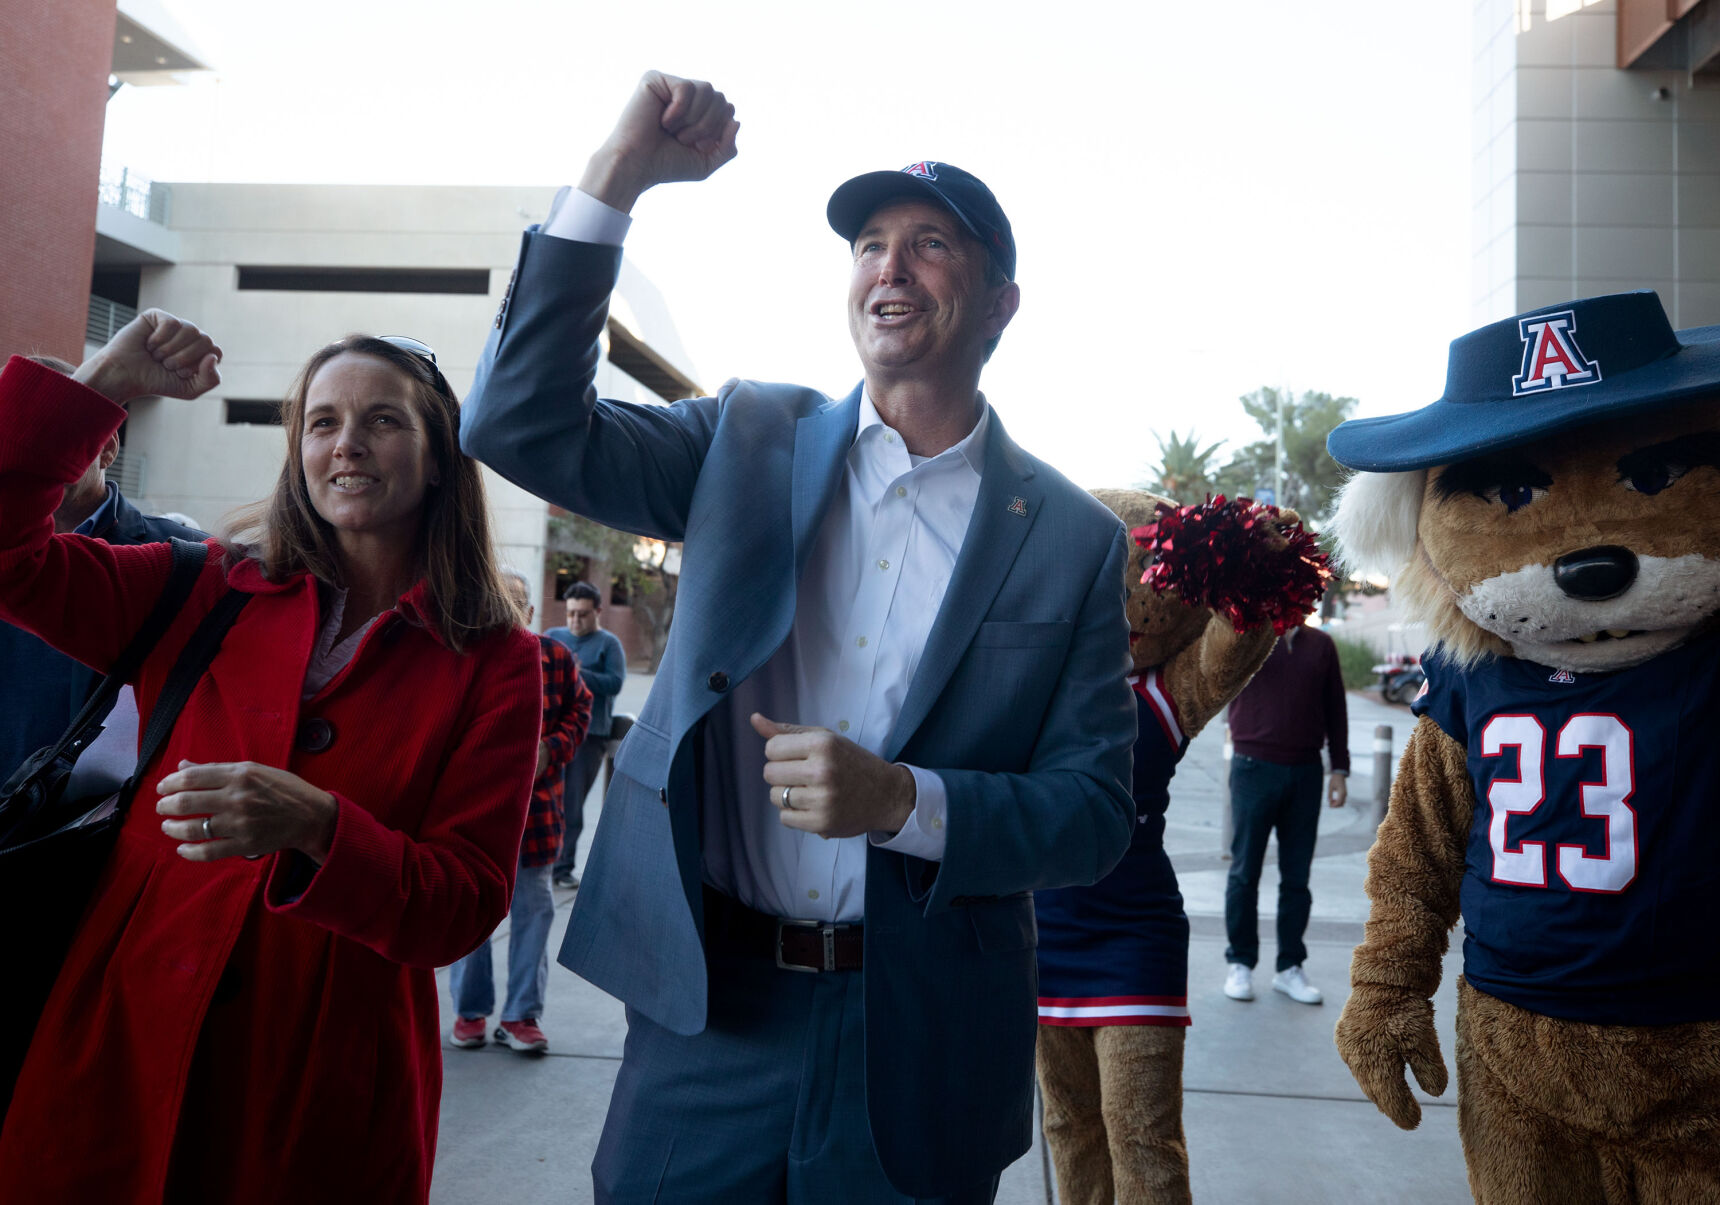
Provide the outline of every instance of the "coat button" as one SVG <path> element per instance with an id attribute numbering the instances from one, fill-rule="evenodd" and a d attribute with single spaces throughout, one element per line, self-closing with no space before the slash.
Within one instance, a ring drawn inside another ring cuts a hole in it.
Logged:
<path id="1" fill-rule="evenodd" d="M 662 805 L 666 807 L 668 803 L 667 796 L 666 787 L 659 790 L 659 800 Z"/>
<path id="2" fill-rule="evenodd" d="M 707 683 L 710 690 L 718 692 L 726 691 L 729 687 L 729 679 L 727 674 L 721 671 L 715 671 L 709 675 Z"/>
<path id="3" fill-rule="evenodd" d="M 333 725 L 321 717 L 313 717 L 302 722 L 298 728 L 295 744 L 298 749 L 312 753 L 320 753 L 329 748 L 335 740 L 335 731 Z"/>

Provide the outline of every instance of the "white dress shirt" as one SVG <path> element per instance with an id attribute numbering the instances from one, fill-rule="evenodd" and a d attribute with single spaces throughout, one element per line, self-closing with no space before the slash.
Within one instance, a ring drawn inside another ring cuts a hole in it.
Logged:
<path id="1" fill-rule="evenodd" d="M 947 587 L 976 503 L 989 429 L 989 410 L 981 398 L 976 425 L 963 440 L 933 458 L 913 456 L 863 393 L 857 433 L 847 454 L 844 473 L 809 552 L 788 640 L 762 667 L 732 689 L 708 716 L 701 760 L 704 875 L 709 883 L 753 908 L 780 917 L 849 922 L 864 916 L 865 837 L 827 840 L 782 825 L 763 778 L 764 741 L 750 726 L 752 711 L 779 721 L 827 728 L 880 756 L 901 709 Z M 870 841 L 933 862 L 944 855 L 947 797 L 940 777 L 910 765 L 916 786 L 915 808 L 898 834 L 871 834 Z M 628 217 L 575 189 L 559 197 L 543 232 L 556 237 L 618 246 L 629 225 Z"/>

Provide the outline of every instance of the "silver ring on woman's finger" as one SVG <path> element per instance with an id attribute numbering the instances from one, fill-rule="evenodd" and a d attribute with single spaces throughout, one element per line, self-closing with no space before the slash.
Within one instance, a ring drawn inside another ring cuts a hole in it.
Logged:
<path id="1" fill-rule="evenodd" d="M 782 806 L 784 810 L 793 810 L 790 800 L 791 786 L 785 786 L 783 790 L 782 801 Z"/>
<path id="2" fill-rule="evenodd" d="M 205 840 L 215 840 L 211 827 L 212 816 L 207 816 L 203 818 L 202 826 Z"/>

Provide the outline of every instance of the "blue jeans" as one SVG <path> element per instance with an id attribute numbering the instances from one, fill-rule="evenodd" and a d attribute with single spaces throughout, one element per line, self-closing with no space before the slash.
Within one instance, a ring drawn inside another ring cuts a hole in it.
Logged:
<path id="1" fill-rule="evenodd" d="M 1277 828 L 1280 881 L 1277 914 L 1277 971 L 1302 964 L 1308 955 L 1303 940 L 1311 908 L 1311 895 L 1308 885 L 1320 811 L 1323 765 L 1319 760 L 1297 765 L 1280 765 L 1236 754 L 1229 772 L 1234 829 L 1226 891 L 1227 962 L 1254 967 L 1258 959 L 1258 887 L 1269 836 Z"/>
<path id="2" fill-rule="evenodd" d="M 555 911 L 550 882 L 551 866 L 518 867 L 510 914 L 507 996 L 500 1018 L 505 1021 L 537 1020 L 542 1017 L 548 972 L 547 942 Z M 449 984 L 457 1015 L 483 1019 L 495 1009 L 495 994 L 490 939 L 486 939 L 477 950 L 452 965 Z"/>

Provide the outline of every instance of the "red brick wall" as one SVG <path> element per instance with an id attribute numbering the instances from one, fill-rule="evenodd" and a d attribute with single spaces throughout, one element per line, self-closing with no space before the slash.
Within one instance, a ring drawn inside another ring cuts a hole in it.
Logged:
<path id="1" fill-rule="evenodd" d="M 81 360 L 94 248 L 100 157 L 116 21 L 116 0 L 11 0 L 0 7 L 0 252 L 0 362 L 7 354 L 41 352 Z"/>
<path id="2" fill-rule="evenodd" d="M 629 605 L 612 604 L 605 607 L 602 613 L 601 626 L 615 634 L 622 644 L 627 655 L 630 665 L 637 663 L 641 666 L 648 664 L 650 656 L 650 639 Z"/>

